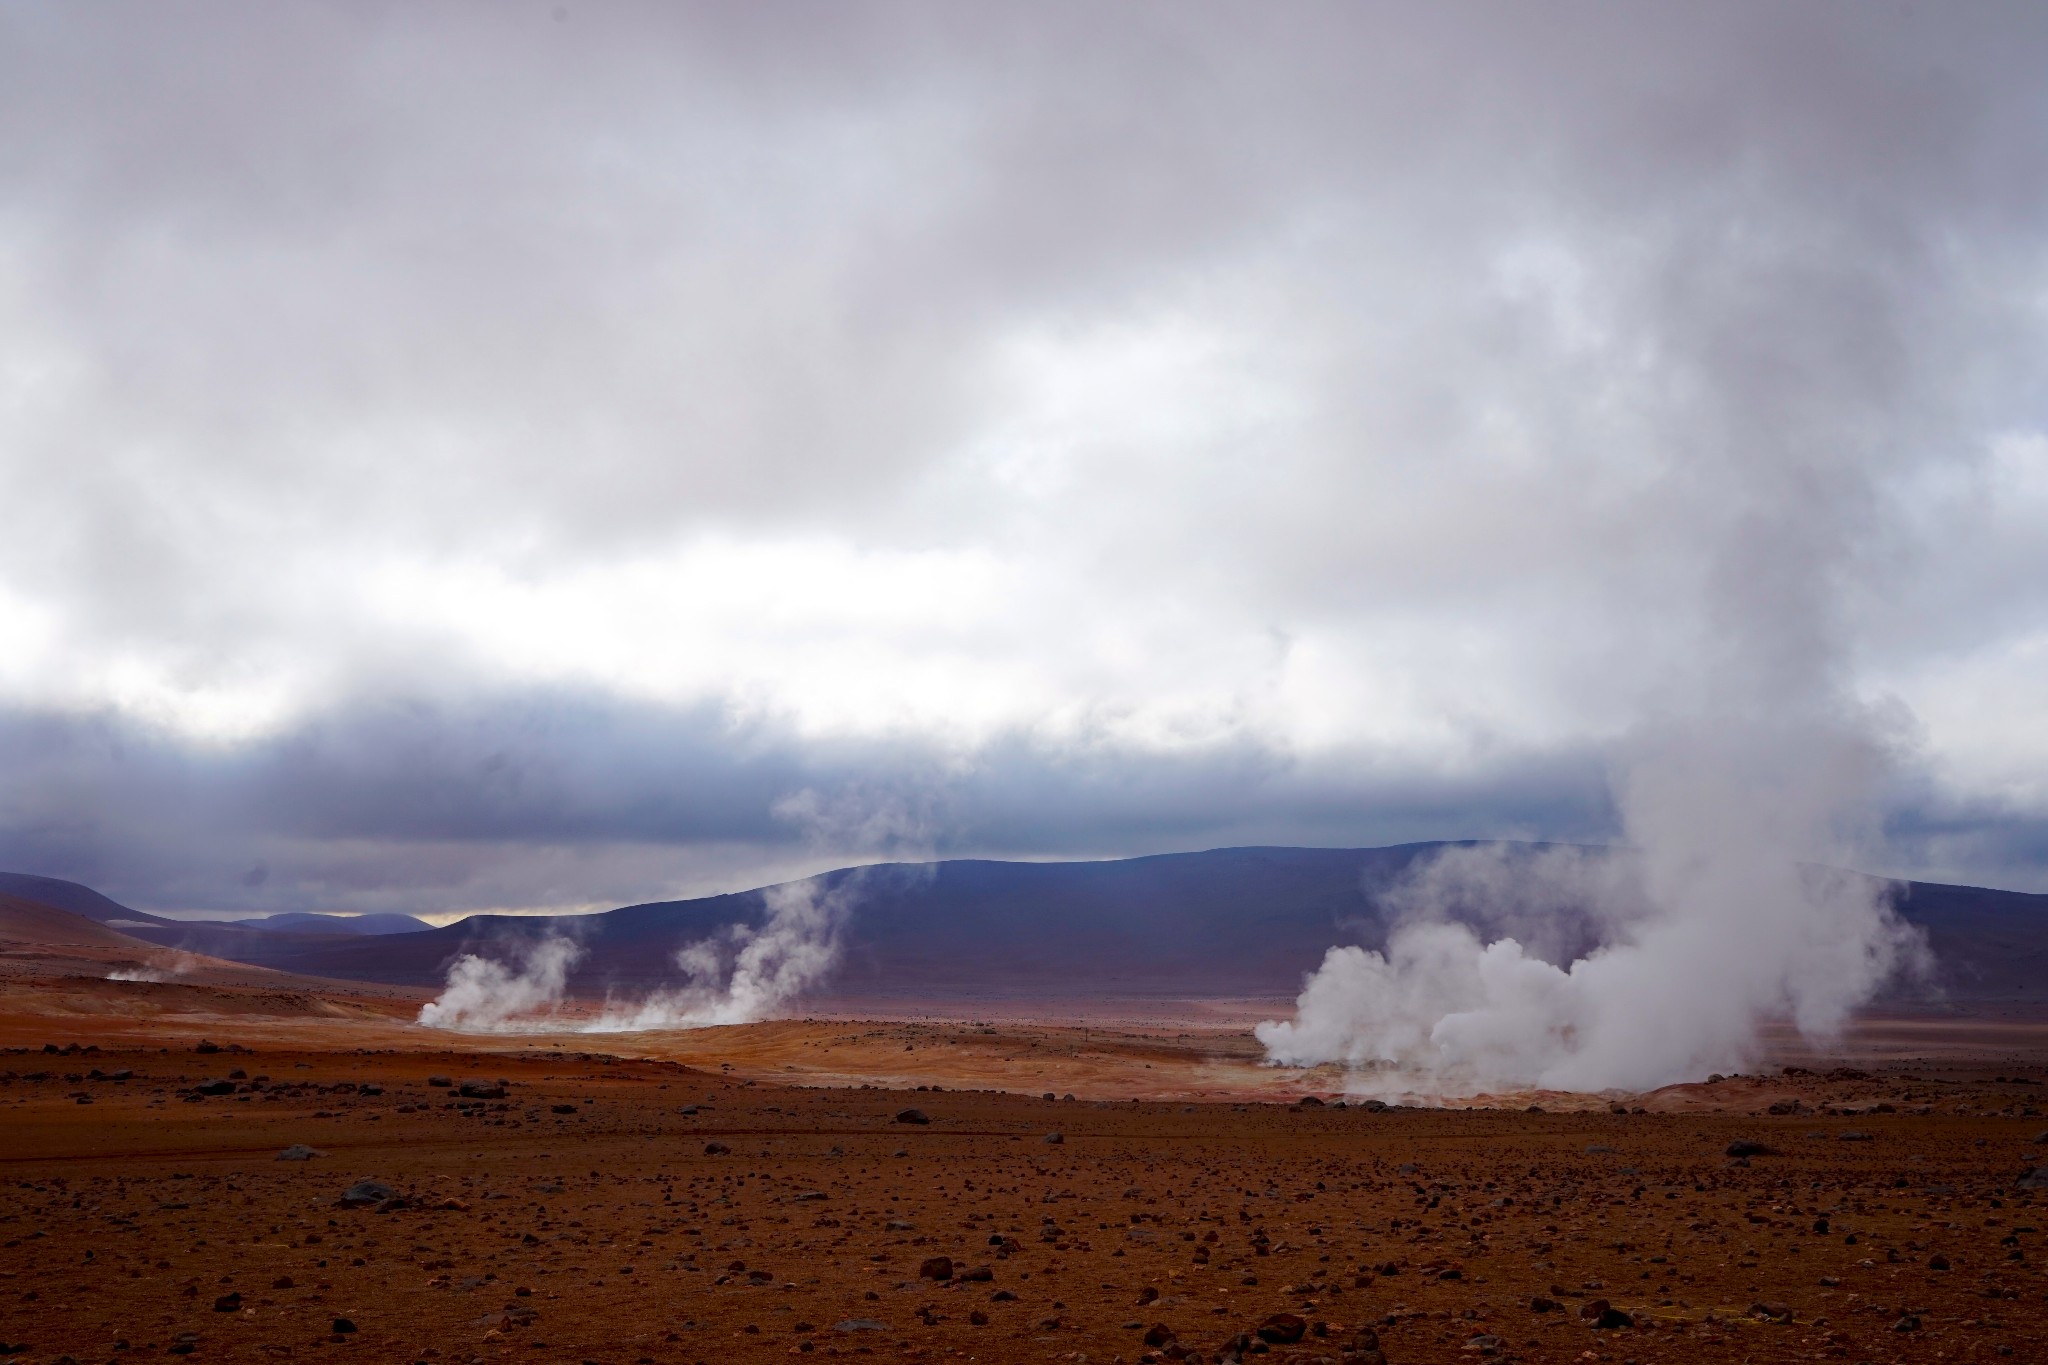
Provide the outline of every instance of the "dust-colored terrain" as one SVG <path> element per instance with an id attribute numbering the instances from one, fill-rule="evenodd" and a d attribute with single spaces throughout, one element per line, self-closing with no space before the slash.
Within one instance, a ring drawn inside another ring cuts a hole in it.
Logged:
<path id="1" fill-rule="evenodd" d="M 695 1032 L 466 1038 L 414 1027 L 418 993 L 322 983 L 200 961 L 167 981 L 104 981 L 125 945 L 12 945 L 0 975 L 0 1340 L 16 1360 L 75 1359 L 711 1362 L 813 1354 L 1010 1361 L 1288 1359 L 1573 1361 L 2038 1359 L 2048 1336 L 2048 1193 L 2019 1179 L 2047 1156 L 2042 1022 L 2023 1018 L 1876 1021 L 1847 1042 L 1857 1065 L 1789 1054 L 1764 1073 L 1628 1097 L 1498 1096 L 1451 1108 L 1335 1104 L 1342 1077 L 1262 1068 L 1244 1031 L 1202 1017 L 1046 1022 L 826 1017 Z"/>

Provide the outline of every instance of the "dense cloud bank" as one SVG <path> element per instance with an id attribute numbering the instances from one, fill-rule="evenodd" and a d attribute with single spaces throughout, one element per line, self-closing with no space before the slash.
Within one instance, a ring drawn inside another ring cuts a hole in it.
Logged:
<path id="1" fill-rule="evenodd" d="M 1245 841 L 1360 844 L 1407 837 L 1624 835 L 1627 776 L 1660 733 L 1769 745 L 1781 702 L 1799 746 L 1866 754 L 1854 839 L 1818 841 L 1881 870 L 2048 886 L 2048 443 L 2039 402 L 2048 210 L 2048 19 L 2037 6 L 1438 7 L 1185 5 L 578 6 L 8 8 L 0 30 L 0 865 L 91 879 L 153 908 L 438 910 L 587 905 L 758 882 L 867 850 L 854 814 L 817 823 L 815 806 L 909 810 L 936 851 L 1094 855 Z"/>
<path id="2" fill-rule="evenodd" d="M 1181 754 L 1035 743 L 1028 735 L 998 739 L 970 759 L 912 737 L 821 743 L 779 727 L 717 715 L 551 695 L 469 702 L 454 712 L 426 704 L 368 706 L 266 739 L 227 745 L 180 739 L 115 718 L 0 715 L 0 867 L 83 880 L 139 908 L 172 911 L 338 908 L 443 914 L 488 909 L 591 908 L 734 889 L 870 857 L 1092 857 L 1232 844 L 1402 842 L 1451 828 L 1505 836 L 1540 827 L 1595 839 L 1612 827 L 1598 763 L 1539 755 L 1500 759 L 1477 775 L 1375 770 L 1371 763 L 1305 762 L 1240 744 Z"/>

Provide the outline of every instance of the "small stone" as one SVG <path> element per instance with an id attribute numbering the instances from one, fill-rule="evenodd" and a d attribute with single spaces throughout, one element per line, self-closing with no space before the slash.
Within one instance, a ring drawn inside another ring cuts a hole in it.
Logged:
<path id="1" fill-rule="evenodd" d="M 954 1264 L 950 1257 L 941 1255 L 928 1258 L 921 1263 L 919 1270 L 920 1278 L 932 1279 L 942 1281 L 953 1279 Z"/>
<path id="2" fill-rule="evenodd" d="M 1165 1346 L 1177 1340 L 1177 1335 L 1171 1327 L 1164 1323 L 1155 1323 L 1145 1333 L 1142 1340 L 1145 1347 L 1154 1348 Z"/>
<path id="3" fill-rule="evenodd" d="M 242 1305 L 241 1295 L 237 1292 L 231 1292 L 216 1298 L 213 1305 L 214 1311 L 228 1313 L 239 1311 Z"/>
<path id="4" fill-rule="evenodd" d="M 346 1335 L 356 1333 L 358 1329 L 356 1324 L 350 1319 L 343 1317 L 337 1317 L 332 1320 L 331 1331 L 336 1334 Z"/>
<path id="5" fill-rule="evenodd" d="M 323 1157 L 328 1154 L 304 1144 L 293 1144 L 279 1152 L 275 1159 L 281 1161 L 305 1161 L 318 1157 Z"/>
<path id="6" fill-rule="evenodd" d="M 1064 1142 L 1064 1137 L 1061 1132 L 1055 1131 L 1046 1134 L 1043 1139 L 1044 1143 L 1048 1145 L 1062 1145 Z"/>
<path id="7" fill-rule="evenodd" d="M 1759 1141 L 1738 1139 L 1728 1144 L 1725 1150 L 1725 1155 L 1730 1158 L 1745 1158 L 1756 1156 L 1773 1155 L 1772 1149 Z"/>
<path id="8" fill-rule="evenodd" d="M 907 1108 L 895 1114 L 895 1121 L 899 1123 L 917 1125 L 925 1125 L 930 1123 L 930 1119 L 922 1110 L 915 1108 Z"/>

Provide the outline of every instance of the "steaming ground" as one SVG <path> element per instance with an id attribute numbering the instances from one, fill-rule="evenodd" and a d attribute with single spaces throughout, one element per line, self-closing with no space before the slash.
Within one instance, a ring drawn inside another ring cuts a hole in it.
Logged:
<path id="1" fill-rule="evenodd" d="M 1325 1078 L 1263 1066 L 1242 1029 L 831 1019 L 636 1034 L 594 1054 L 586 1037 L 456 1035 L 411 1023 L 419 999 L 256 984 L 120 983 L 93 976 L 0 970 L 9 1231 L 0 1339 L 29 1361 L 190 1355 L 191 1359 L 584 1360 L 670 1365 L 808 1354 L 1077 1362 L 1146 1359 L 1146 1335 L 1212 1363 L 1242 1334 L 1298 1316 L 1305 1335 L 1268 1358 L 1310 1362 L 1371 1332 L 1388 1361 L 1998 1360 L 2048 1339 L 2047 1197 L 2017 1179 L 2040 1156 L 2048 1020 L 1927 1021 L 1872 1043 L 1861 1068 L 1739 1077 L 1537 1115 L 1518 1099 L 1454 1111 L 1281 1104 Z M 388 1188 L 351 1207 L 342 1196 L 365 1179 Z M 1736 1140 L 1771 1149 L 1736 1162 L 1725 1153 Z"/>
<path id="2" fill-rule="evenodd" d="M 1302 991 L 1293 1021 L 1266 1021 L 1255 1030 L 1273 1063 L 1293 1066 L 1342 1065 L 1353 1093 L 1457 1095 L 1520 1088 L 1589 1092 L 1642 1090 L 1746 1067 L 1758 1056 L 1765 1022 L 1788 1018 L 1805 1037 L 1823 1044 L 1840 1036 L 1851 1015 L 1897 972 L 1917 968 L 1925 949 L 1893 912 L 1884 883 L 1792 860 L 1803 839 L 1767 829 L 1788 811 L 1766 799 L 1745 822 L 1744 846 L 1692 835 L 1653 803 L 1630 806 L 1630 825 L 1645 837 L 1629 851 L 1453 847 L 1416 869 L 1388 899 L 1400 917 L 1384 953 L 1353 946 L 1333 947 Z M 1518 929 L 1489 939 L 1482 932 L 1500 924 Z"/>
<path id="3" fill-rule="evenodd" d="M 681 983 L 631 1001 L 609 1001 L 596 1014 L 566 1007 L 570 972 L 584 953 L 574 939 L 560 933 L 497 945 L 496 956 L 466 953 L 451 964 L 443 992 L 419 1011 L 419 1024 L 472 1033 L 588 1032 L 615 1033 L 694 1028 L 746 1023 L 774 1016 L 800 995 L 822 983 L 839 960 L 845 927 L 865 885 L 866 869 L 858 869 L 834 882 L 814 879 L 770 887 L 760 892 L 767 913 L 760 927 L 737 923 L 679 947 L 672 957 Z"/>

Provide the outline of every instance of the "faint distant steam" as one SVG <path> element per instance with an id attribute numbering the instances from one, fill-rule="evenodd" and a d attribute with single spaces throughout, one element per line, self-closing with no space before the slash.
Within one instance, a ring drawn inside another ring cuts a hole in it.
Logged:
<path id="1" fill-rule="evenodd" d="M 197 959 L 191 954 L 175 950 L 154 956 L 146 963 L 118 968 L 110 972 L 106 979 L 112 981 L 139 983 L 163 983 L 189 974 L 197 966 Z"/>

